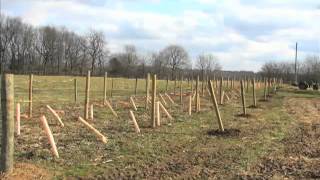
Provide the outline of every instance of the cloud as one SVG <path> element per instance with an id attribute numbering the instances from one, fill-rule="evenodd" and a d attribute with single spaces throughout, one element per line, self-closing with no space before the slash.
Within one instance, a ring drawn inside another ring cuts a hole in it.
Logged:
<path id="1" fill-rule="evenodd" d="M 269 60 L 279 61 L 292 59 L 294 55 L 294 44 L 298 40 L 302 58 L 311 53 L 319 53 L 319 42 L 320 24 L 316 23 L 320 19 L 319 3 L 313 0 L 302 1 L 298 0 L 263 0 L 259 1 L 249 0 L 236 0 L 230 1 L 208 0 L 173 1 L 167 0 L 107 0 L 103 1 L 97 0 L 31 0 L 27 1 L 19 0 L 4 0 L 3 5 L 4 13 L 19 16 L 26 22 L 35 25 L 52 25 L 65 26 L 81 34 L 85 33 L 92 28 L 104 31 L 110 48 L 112 52 L 121 51 L 124 44 L 134 44 L 143 53 L 159 50 L 169 44 L 179 44 L 185 47 L 194 60 L 199 53 L 214 53 L 219 59 L 225 70 L 251 70 L 258 71 L 262 64 Z"/>

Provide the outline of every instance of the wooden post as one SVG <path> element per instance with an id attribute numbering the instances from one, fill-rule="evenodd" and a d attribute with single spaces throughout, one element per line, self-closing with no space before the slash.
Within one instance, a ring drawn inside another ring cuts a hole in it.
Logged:
<path id="1" fill-rule="evenodd" d="M 224 103 L 224 101 L 225 91 L 222 91 L 221 100 L 220 104 L 223 105 Z"/>
<path id="2" fill-rule="evenodd" d="M 156 122 L 157 126 L 160 126 L 160 118 L 161 120 L 160 113 L 160 103 L 158 100 L 156 103 L 156 114 L 157 118 L 156 116 L 157 121 Z"/>
<path id="3" fill-rule="evenodd" d="M 64 127 L 64 124 L 58 114 L 48 105 L 46 107 L 48 108 L 51 113 L 55 116 L 62 127 Z"/>
<path id="4" fill-rule="evenodd" d="M 137 111 L 137 108 L 135 103 L 132 97 L 129 98 L 132 105 L 135 111 Z"/>
<path id="5" fill-rule="evenodd" d="M 196 112 L 199 112 L 199 104 L 198 106 L 199 102 L 199 76 L 197 76 L 196 87 L 196 92 L 195 96 L 196 100 L 195 98 L 195 104 Z"/>
<path id="6" fill-rule="evenodd" d="M 77 92 L 77 80 L 75 77 L 74 82 L 74 101 L 77 102 L 78 93 Z"/>
<path id="7" fill-rule="evenodd" d="M 1 146 L 1 160 L 0 167 L 2 172 L 6 172 L 8 173 L 12 172 L 13 165 L 14 161 L 14 110 L 14 84 L 13 75 L 11 74 L 2 74 L 1 77 L 1 99 L 2 121 L 2 134 L 1 139 L 2 137 Z"/>
<path id="8" fill-rule="evenodd" d="M 165 94 L 165 95 L 174 106 L 175 103 L 171 97 L 166 93 Z"/>
<path id="9" fill-rule="evenodd" d="M 160 101 L 160 107 L 165 113 L 167 117 L 171 120 L 173 119 L 173 118 L 162 104 Z"/>
<path id="10" fill-rule="evenodd" d="M 56 158 L 59 158 L 59 155 L 57 149 L 56 144 L 54 140 L 54 138 L 48 124 L 46 119 L 45 116 L 42 115 L 40 118 L 40 120 L 42 124 L 43 128 L 45 132 L 49 142 L 51 146 L 51 150 L 53 154 Z"/>
<path id="11" fill-rule="evenodd" d="M 252 81 L 252 86 L 253 90 L 252 88 L 253 92 L 253 107 L 257 107 L 256 95 L 255 88 L 255 78 L 253 78 Z"/>
<path id="12" fill-rule="evenodd" d="M 201 88 L 201 95 L 203 98 L 204 94 L 204 75 L 202 74 Z"/>
<path id="13" fill-rule="evenodd" d="M 175 74 L 174 87 L 174 95 L 176 95 L 176 86 L 177 76 Z"/>
<path id="14" fill-rule="evenodd" d="M 161 100 L 164 104 L 166 107 L 168 105 L 166 101 L 163 97 L 162 94 L 159 93 L 160 98 Z"/>
<path id="15" fill-rule="evenodd" d="M 243 115 L 247 115 L 246 108 L 245 96 L 244 87 L 243 80 L 240 81 L 241 87 L 241 95 L 243 110 Z"/>
<path id="16" fill-rule="evenodd" d="M 267 101 L 267 80 L 268 79 L 264 78 L 264 100 Z"/>
<path id="17" fill-rule="evenodd" d="M 88 112 L 89 108 L 89 101 L 90 85 L 90 71 L 88 71 L 86 79 L 86 83 L 85 98 L 85 106 L 84 117 L 86 120 L 89 118 L 88 114 L 89 116 Z"/>
<path id="18" fill-rule="evenodd" d="M 166 85 L 166 91 L 168 91 L 168 86 L 169 80 L 169 76 L 167 76 Z"/>
<path id="19" fill-rule="evenodd" d="M 156 126 L 156 119 L 155 115 L 156 107 L 156 74 L 154 74 L 152 80 L 152 102 L 151 100 L 152 104 L 151 119 L 151 125 L 154 129 Z"/>
<path id="20" fill-rule="evenodd" d="M 149 86 L 150 82 L 149 84 L 150 79 L 150 75 L 148 72 L 146 79 L 146 96 L 145 107 L 146 111 L 148 108 L 149 94 Z"/>
<path id="21" fill-rule="evenodd" d="M 189 98 L 189 102 L 188 111 L 188 115 L 191 116 L 192 112 L 192 95 L 190 95 Z"/>
<path id="22" fill-rule="evenodd" d="M 107 95 L 107 72 L 105 72 L 104 79 L 104 88 L 103 95 L 104 97 L 103 102 L 105 103 Z"/>
<path id="23" fill-rule="evenodd" d="M 135 131 L 136 133 L 140 133 L 140 129 L 135 117 L 133 111 L 131 110 L 129 110 L 129 113 L 134 125 Z"/>
<path id="24" fill-rule="evenodd" d="M 211 81 L 209 79 L 208 83 L 209 89 L 211 96 L 212 103 L 213 103 L 217 118 L 218 118 L 218 122 L 220 131 L 222 131 L 223 133 L 224 129 L 220 113 L 218 106 L 218 105 L 214 91 L 213 86 Z"/>
<path id="25" fill-rule="evenodd" d="M 137 89 L 138 81 L 138 77 L 136 77 L 135 82 L 135 91 L 134 92 L 136 97 L 137 93 Z"/>
<path id="26" fill-rule="evenodd" d="M 115 112 L 108 100 L 106 100 L 105 103 L 110 110 L 111 110 L 112 114 L 116 117 L 118 117 L 117 113 Z"/>
<path id="27" fill-rule="evenodd" d="M 193 94 L 193 78 L 192 76 L 191 85 L 191 94 Z"/>
<path id="28" fill-rule="evenodd" d="M 94 115 L 93 104 L 91 104 L 90 107 L 90 119 L 93 120 L 94 120 Z"/>
<path id="29" fill-rule="evenodd" d="M 182 80 L 183 78 L 181 76 L 180 83 L 180 103 L 182 106 Z"/>
<path id="30" fill-rule="evenodd" d="M 19 136 L 20 134 L 20 121 L 21 117 L 20 108 L 20 103 L 17 103 L 16 106 L 16 135 Z"/>
<path id="31" fill-rule="evenodd" d="M 33 97 L 32 99 L 33 87 L 33 74 L 30 74 L 29 77 L 29 118 L 32 118 L 32 101 Z"/>
<path id="32" fill-rule="evenodd" d="M 113 97 L 113 93 L 114 83 L 114 78 L 112 78 L 111 81 L 111 85 L 110 96 Z"/>
<path id="33" fill-rule="evenodd" d="M 103 143 L 107 143 L 107 138 L 96 129 L 86 121 L 82 118 L 80 117 L 79 116 L 78 120 L 83 123 L 86 127 L 93 131 L 100 139 Z"/>
<path id="34" fill-rule="evenodd" d="M 222 101 L 223 95 L 222 97 L 223 87 L 223 77 L 221 77 L 220 80 L 219 93 L 219 104 L 222 105 Z"/>
<path id="35" fill-rule="evenodd" d="M 249 86 L 250 82 L 249 84 L 249 78 L 247 78 L 246 81 L 246 92 L 249 92 Z"/>

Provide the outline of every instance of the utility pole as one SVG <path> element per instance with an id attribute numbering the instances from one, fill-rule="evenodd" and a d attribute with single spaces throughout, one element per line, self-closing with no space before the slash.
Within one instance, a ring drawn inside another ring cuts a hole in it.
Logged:
<path id="1" fill-rule="evenodd" d="M 298 85 L 298 81 L 297 68 L 297 56 L 298 44 L 296 41 L 295 55 L 295 84 Z"/>

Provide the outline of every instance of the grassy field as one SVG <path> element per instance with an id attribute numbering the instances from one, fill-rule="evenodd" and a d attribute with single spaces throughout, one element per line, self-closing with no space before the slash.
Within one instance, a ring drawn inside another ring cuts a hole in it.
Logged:
<path id="1" fill-rule="evenodd" d="M 78 85 L 79 101 L 74 103 L 74 90 L 73 83 L 74 77 L 56 77 L 34 76 L 34 115 L 32 119 L 22 119 L 21 136 L 15 138 L 15 156 L 16 168 L 14 174 L 2 176 L 9 179 L 20 177 L 41 179 L 76 179 L 80 178 L 89 179 L 203 179 L 262 179 L 277 178 L 281 179 L 286 177 L 295 179 L 306 178 L 320 178 L 319 166 L 320 162 L 320 129 L 319 123 L 320 105 L 320 92 L 308 91 L 299 91 L 286 86 L 282 88 L 267 101 L 259 101 L 258 108 L 248 108 L 249 117 L 241 117 L 241 101 L 236 90 L 226 90 L 232 98 L 220 107 L 225 128 L 232 133 L 221 135 L 212 133 L 212 130 L 218 130 L 218 125 L 216 117 L 212 110 L 212 104 L 207 93 L 201 98 L 201 112 L 187 116 L 187 96 L 183 96 L 183 105 L 179 104 L 178 88 L 177 95 L 173 95 L 174 82 L 169 82 L 169 90 L 177 105 L 172 105 L 168 108 L 174 119 L 171 123 L 163 114 L 162 119 L 162 126 L 154 129 L 150 128 L 150 112 L 144 109 L 145 80 L 139 79 L 136 100 L 139 110 L 134 112 L 141 130 L 141 134 L 136 134 L 128 114 L 131 107 L 128 100 L 129 96 L 134 94 L 135 79 L 114 79 L 113 97 L 108 97 L 120 118 L 115 118 L 107 108 L 102 105 L 103 93 L 103 77 L 93 77 L 91 83 L 91 92 L 90 97 L 94 106 L 94 120 L 88 121 L 108 137 L 108 144 L 103 144 L 85 127 L 77 119 L 78 115 L 83 116 L 83 109 L 85 78 L 78 78 Z M 39 115 L 46 115 L 57 145 L 60 157 L 56 159 L 51 156 L 50 147 L 39 123 Z M 15 88 L 16 102 L 28 100 L 28 76 L 15 76 Z M 46 103 L 58 110 L 63 110 L 62 120 L 65 124 L 64 128 L 59 127 L 57 122 L 45 107 Z M 248 106 L 252 105 L 251 88 L 247 93 L 246 101 Z M 158 82 L 158 90 L 164 93 L 166 81 Z M 183 93 L 190 92 L 190 84 L 183 82 Z M 257 90 L 258 101 L 263 97 L 263 87 Z M 110 95 L 111 78 L 108 82 L 108 95 Z M 23 114 L 27 109 L 27 102 L 22 107 Z"/>

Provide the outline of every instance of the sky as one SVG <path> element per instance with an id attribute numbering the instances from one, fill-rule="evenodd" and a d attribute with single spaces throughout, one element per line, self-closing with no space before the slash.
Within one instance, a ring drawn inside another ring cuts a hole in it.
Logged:
<path id="1" fill-rule="evenodd" d="M 320 55 L 320 0 L 315 0 L 193 0 L 1 0 L 3 14 L 21 17 L 24 22 L 37 26 L 50 25 L 63 26 L 80 34 L 86 34 L 91 28 L 103 31 L 106 36 L 107 46 L 111 52 L 118 52 L 123 50 L 123 45 L 132 44 L 136 46 L 138 51 L 144 54 L 159 51 L 168 45 L 175 44 L 182 45 L 189 53 L 190 57 L 194 63 L 198 55 L 204 53 L 210 53 L 217 56 L 224 70 L 248 70 L 257 72 L 265 62 L 272 61 L 277 62 L 286 61 L 294 61 L 295 49 L 295 43 L 298 42 L 299 49 L 298 58 L 302 60 L 309 55 Z"/>

